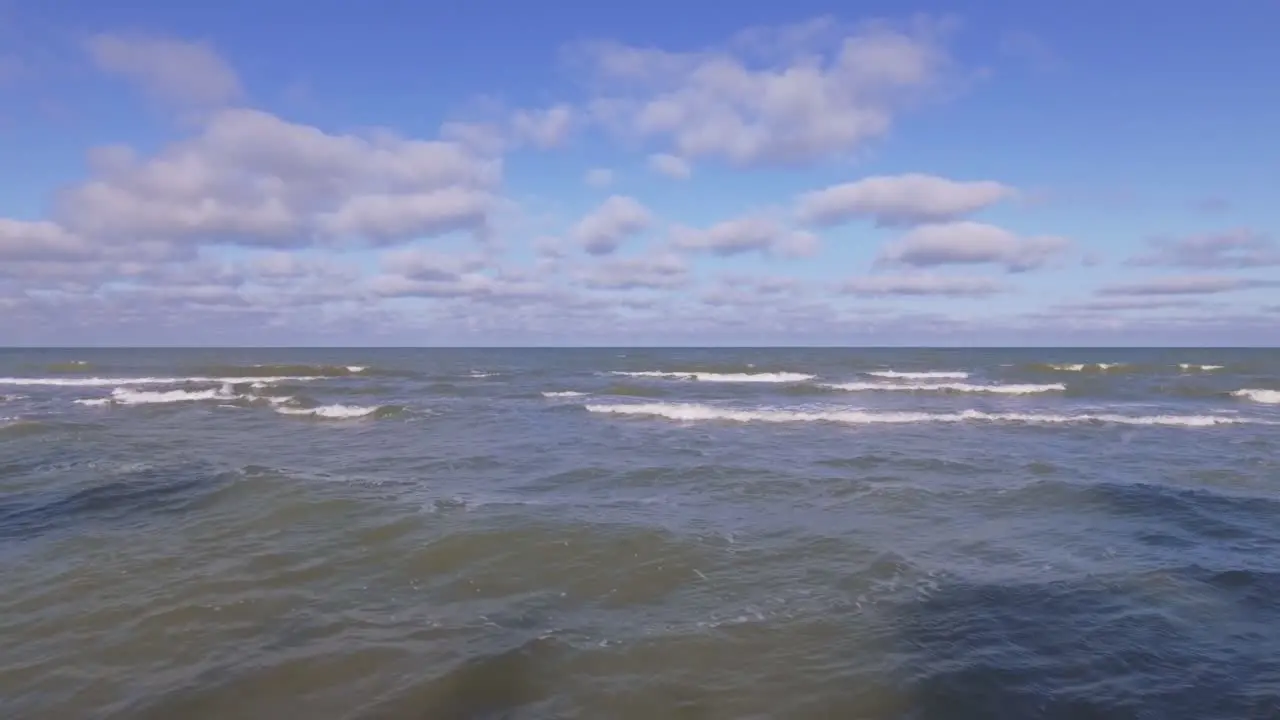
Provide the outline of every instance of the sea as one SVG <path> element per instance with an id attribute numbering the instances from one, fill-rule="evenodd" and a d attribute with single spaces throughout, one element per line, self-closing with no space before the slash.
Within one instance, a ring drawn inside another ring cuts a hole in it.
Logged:
<path id="1" fill-rule="evenodd" d="M 767 719 L 1280 719 L 1280 349 L 607 349 L 12 349 L 0 351 L 0 717 L 13 720 L 146 720 Z"/>

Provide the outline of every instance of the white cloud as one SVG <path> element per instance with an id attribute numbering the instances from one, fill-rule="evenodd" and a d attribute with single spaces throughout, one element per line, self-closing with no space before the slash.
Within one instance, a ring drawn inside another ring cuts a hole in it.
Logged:
<path id="1" fill-rule="evenodd" d="M 0 218 L 0 260 L 7 262 L 61 260 L 86 258 L 93 254 L 92 247 L 81 238 L 67 231 L 57 224 L 47 221 L 22 221 Z"/>
<path id="2" fill-rule="evenodd" d="M 674 155 L 660 153 L 649 156 L 648 167 L 654 172 L 673 179 L 689 179 L 692 175 L 692 167 L 687 161 Z"/>
<path id="3" fill-rule="evenodd" d="M 955 297 L 979 297 L 992 295 L 1007 290 L 1007 286 L 992 278 L 972 276 L 948 276 L 925 273 L 894 275 L 873 275 L 855 278 L 844 283 L 842 291 L 849 294 L 869 296 L 932 296 Z"/>
<path id="4" fill-rule="evenodd" d="M 614 179 L 614 174 L 612 170 L 605 168 L 595 168 L 588 171 L 584 177 L 584 181 L 588 186 L 596 188 L 602 188 L 607 187 L 613 183 Z"/>
<path id="5" fill-rule="evenodd" d="M 1184 276 L 1169 276 L 1127 283 L 1122 283 L 1103 287 L 1097 292 L 1101 295 L 1124 296 L 1169 295 L 1207 295 L 1256 288 L 1280 286 L 1280 280 L 1274 281 L 1219 275 L 1186 275 Z"/>
<path id="6" fill-rule="evenodd" d="M 687 284 L 689 270 L 687 262 L 678 255 L 666 253 L 657 255 L 604 261 L 580 274 L 580 278 L 587 287 L 594 289 L 619 290 L 652 289 L 673 289 Z"/>
<path id="7" fill-rule="evenodd" d="M 847 155 L 888 131 L 897 113 L 922 93 L 936 86 L 949 62 L 941 41 L 947 28 L 941 23 L 920 19 L 903 27 L 874 22 L 850 28 L 824 19 L 775 29 L 759 28 L 742 33 L 726 46 L 691 52 L 675 52 L 603 42 L 575 47 L 580 64 L 590 70 L 602 95 L 590 106 L 595 119 L 625 137 L 664 143 L 671 153 L 687 159 L 714 157 L 742 166 L 811 162 Z"/>
<path id="8" fill-rule="evenodd" d="M 969 221 L 959 221 L 915 227 L 898 239 L 887 244 L 878 255 L 881 262 L 926 267 L 953 264 L 1000 264 L 1013 273 L 1041 267 L 1070 246 L 1070 241 L 1064 238 L 1051 236 L 1021 237 L 1000 227 Z"/>
<path id="9" fill-rule="evenodd" d="M 870 219 L 882 226 L 910 225 L 954 220 L 973 213 L 1013 196 L 1016 192 L 1013 188 L 994 181 L 958 181 L 922 174 L 871 177 L 855 182 L 837 185 L 802 195 L 797 202 L 797 215 L 802 222 L 819 226 L 831 226 L 862 218 Z"/>
<path id="10" fill-rule="evenodd" d="M 1159 237 L 1150 239 L 1151 252 L 1131 258 L 1126 264 L 1133 266 L 1158 266 L 1209 269 L 1242 269 L 1280 265 L 1280 244 L 1258 232 L 1245 228 L 1240 228 L 1217 233 L 1184 236 L 1180 238 Z"/>
<path id="11" fill-rule="evenodd" d="M 66 192 L 59 201 L 59 217 L 69 231 L 110 242 L 214 243 L 274 247 L 361 243 L 381 245 L 463 229 L 481 231 L 489 213 L 492 189 L 501 179 L 501 162 L 477 155 L 458 143 L 402 139 L 384 131 L 366 136 L 335 135 L 255 110 L 228 110 L 214 114 L 196 137 L 169 145 L 152 158 L 138 159 L 126 148 L 107 148 L 95 153 L 96 177 Z"/>
<path id="12" fill-rule="evenodd" d="M 680 226 L 672 227 L 670 240 L 674 247 L 685 250 L 702 251 L 724 257 L 754 251 L 768 252 L 779 255 L 792 257 L 810 255 L 817 251 L 819 242 L 817 237 L 810 233 L 786 228 L 774 219 L 762 214 L 755 214 L 721 222 L 704 229 L 696 229 Z"/>
<path id="13" fill-rule="evenodd" d="M 141 85 L 146 91 L 162 101 L 184 106 L 211 107 L 223 106 L 238 100 L 243 94 L 240 82 L 234 70 L 206 43 L 137 35 L 98 34 L 88 40 L 87 49 L 94 63 L 103 71 L 125 77 Z"/>
<path id="14" fill-rule="evenodd" d="M 572 128 L 574 120 L 574 111 L 569 105 L 560 104 L 543 110 L 521 110 L 514 113 L 511 122 L 512 131 L 516 139 L 530 142 L 541 148 L 549 148 L 561 145 L 565 142 Z"/>
<path id="15" fill-rule="evenodd" d="M 601 205 L 579 221 L 572 231 L 572 238 L 581 245 L 585 251 L 593 255 L 604 255 L 614 253 L 624 241 L 648 229 L 653 221 L 652 213 L 635 199 L 627 196 L 614 195 L 605 200 Z"/>

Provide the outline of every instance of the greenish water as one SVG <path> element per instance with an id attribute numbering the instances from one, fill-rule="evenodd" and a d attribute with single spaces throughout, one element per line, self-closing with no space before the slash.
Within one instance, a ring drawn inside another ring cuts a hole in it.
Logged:
<path id="1" fill-rule="evenodd" d="M 8 718 L 361 719 L 510 718 L 1280 718 L 1280 350 L 746 350 L 0 350 L 0 716 Z"/>

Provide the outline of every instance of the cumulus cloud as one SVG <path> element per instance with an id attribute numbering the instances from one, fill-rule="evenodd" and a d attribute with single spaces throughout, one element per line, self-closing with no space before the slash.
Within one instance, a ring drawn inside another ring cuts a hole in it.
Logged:
<path id="1" fill-rule="evenodd" d="M 1206 307 L 1200 300 L 1133 298 L 1116 297 L 1062 304 L 1056 307 L 1061 311 L 1068 312 L 1102 312 L 1160 310 L 1179 308 Z"/>
<path id="2" fill-rule="evenodd" d="M 1010 272 L 1021 272 L 1041 267 L 1070 246 L 1070 241 L 1064 238 L 1051 236 L 1021 237 L 1000 227 L 969 221 L 923 225 L 911 230 L 900 238 L 887 244 L 879 254 L 879 262 L 924 267 L 954 264 L 1001 264 Z"/>
<path id="3" fill-rule="evenodd" d="M 612 184 L 614 180 L 614 174 L 612 170 L 605 168 L 595 168 L 588 171 L 584 177 L 584 181 L 588 186 L 596 188 L 603 188 Z"/>
<path id="4" fill-rule="evenodd" d="M 382 245 L 459 230 L 483 229 L 502 169 L 499 160 L 476 155 L 457 143 L 404 139 L 385 132 L 365 136 L 328 134 L 318 128 L 289 122 L 264 112 L 238 109 L 216 112 L 196 137 L 169 145 L 150 158 L 142 159 L 126 148 L 101 148 L 92 159 L 97 171 L 94 178 L 65 192 L 58 203 L 58 217 L 70 231 L 112 242 L 154 241 L 195 244 L 209 243 L 275 247 L 360 243 Z"/>
<path id="5" fill-rule="evenodd" d="M 1159 237 L 1148 240 L 1152 251 L 1131 258 L 1127 263 L 1132 266 L 1159 266 L 1204 269 L 1242 269 L 1280 265 L 1280 246 L 1274 240 L 1255 231 L 1241 228 L 1213 234 L 1191 235 L 1179 238 Z"/>
<path id="6" fill-rule="evenodd" d="M 530 142 L 539 148 L 549 148 L 563 145 L 571 131 L 574 120 L 574 110 L 566 104 L 559 104 L 543 110 L 519 110 L 513 114 L 511 122 L 512 133 L 517 140 Z"/>
<path id="7" fill-rule="evenodd" d="M 692 175 L 692 167 L 687 161 L 677 156 L 663 153 L 650 155 L 647 166 L 654 172 L 673 179 L 689 179 Z"/>
<path id="8" fill-rule="evenodd" d="M 685 159 L 718 158 L 740 166 L 806 163 L 847 155 L 888 131 L 898 113 L 922 93 L 936 86 L 950 62 L 943 44 L 946 24 L 921 18 L 903 26 L 871 22 L 851 28 L 827 19 L 777 28 L 745 30 L 724 46 L 689 52 L 676 52 L 603 41 L 576 46 L 570 54 L 591 71 L 601 95 L 589 108 L 595 119 L 623 137 L 664 144 L 669 152 Z"/>
<path id="9" fill-rule="evenodd" d="M 608 260 L 597 264 L 580 274 L 580 279 L 587 288 L 606 290 L 668 289 L 681 287 L 688 282 L 689 264 L 680 256 L 670 253 L 662 253 L 657 255 Z"/>
<path id="10" fill-rule="evenodd" d="M 670 238 L 672 245 L 678 249 L 707 252 L 722 257 L 757 251 L 792 257 L 810 255 L 816 251 L 819 243 L 818 238 L 811 233 L 786 228 L 774 219 L 762 214 L 755 214 L 721 222 L 704 229 L 697 229 L 680 226 L 672 228 Z"/>
<path id="11" fill-rule="evenodd" d="M 1134 282 L 1111 285 L 1101 288 L 1098 293 L 1105 296 L 1187 295 L 1207 295 L 1256 288 L 1280 286 L 1280 281 L 1261 280 L 1231 276 L 1213 275 L 1187 275 L 1185 276 L 1169 276 Z"/>
<path id="12" fill-rule="evenodd" d="M 67 231 L 57 224 L 47 221 L 22 221 L 0 218 L 0 260 L 8 262 L 57 260 L 71 260 L 87 258 L 93 254 L 92 247 L 81 238 Z"/>
<path id="13" fill-rule="evenodd" d="M 980 297 L 992 295 L 1007 290 L 1007 286 L 992 278 L 975 276 L 950 276 L 927 273 L 912 273 L 893 275 L 873 275 L 855 278 L 844 283 L 841 289 L 846 294 L 869 296 L 931 296 L 954 297 Z"/>
<path id="14" fill-rule="evenodd" d="M 98 34 L 87 41 L 87 50 L 92 60 L 102 71 L 124 77 L 138 84 L 147 92 L 162 101 L 182 106 L 211 107 L 223 106 L 240 99 L 243 93 L 237 74 L 208 43 L 140 35 Z"/>
<path id="15" fill-rule="evenodd" d="M 633 198 L 627 196 L 613 195 L 578 222 L 571 232 L 573 239 L 581 245 L 586 252 L 593 255 L 605 255 L 613 253 L 628 239 L 648 229 L 653 221 L 652 213 L 643 205 Z"/>
<path id="16" fill-rule="evenodd" d="M 954 220 L 976 212 L 1017 194 L 1013 188 L 994 181 L 959 181 L 923 174 L 871 177 L 856 182 L 841 184 L 805 194 L 798 198 L 796 213 L 801 222 L 818 226 L 831 226 L 857 219 L 870 219 L 880 226 L 914 225 Z"/>

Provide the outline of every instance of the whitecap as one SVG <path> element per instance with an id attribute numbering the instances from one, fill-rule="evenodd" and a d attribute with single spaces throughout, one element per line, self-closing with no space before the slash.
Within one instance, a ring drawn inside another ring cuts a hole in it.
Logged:
<path id="1" fill-rule="evenodd" d="M 616 371 L 611 374 L 623 376 L 657 378 L 684 380 L 693 380 L 705 382 L 736 383 L 794 383 L 807 381 L 813 379 L 814 375 L 801 373 L 787 372 L 757 373 L 731 373 L 652 371 Z"/>
<path id="2" fill-rule="evenodd" d="M 550 391 L 548 392 L 541 392 L 542 396 L 548 398 L 561 398 L 582 397 L 586 395 L 586 393 L 575 391 Z"/>
<path id="3" fill-rule="evenodd" d="M 856 392 L 867 391 L 949 392 L 956 393 L 981 393 L 1022 395 L 1065 391 L 1066 386 L 1060 383 L 1048 384 L 1007 384 L 983 385 L 964 383 L 872 383 L 853 382 L 826 385 L 825 387 L 837 390 Z"/>
<path id="4" fill-rule="evenodd" d="M 0 385 L 23 386 L 99 387 L 110 386 L 141 385 L 222 384 L 260 383 L 269 384 L 285 382 L 306 382 L 325 379 L 319 376 L 284 376 L 255 378 L 235 377 L 196 377 L 98 377 L 76 378 L 46 378 L 0 377 Z"/>
<path id="5" fill-rule="evenodd" d="M 973 410 L 951 413 L 935 413 L 912 411 L 821 410 L 797 410 L 777 408 L 731 409 L 699 404 L 665 403 L 586 405 L 587 411 L 598 413 L 650 416 L 679 421 L 714 421 L 788 423 L 823 422 L 849 424 L 895 424 L 980 422 L 1036 424 L 1064 424 L 1097 423 L 1194 427 L 1249 423 L 1276 424 L 1271 422 L 1241 418 L 1200 415 L 1165 415 L 1131 416 L 1112 414 L 994 413 Z"/>
<path id="6" fill-rule="evenodd" d="M 890 370 L 883 370 L 881 371 L 868 371 L 864 373 L 876 377 L 906 379 L 965 379 L 969 377 L 969 373 L 961 371 L 936 371 L 914 372 L 905 372 Z"/>
<path id="7" fill-rule="evenodd" d="M 381 408 L 377 406 L 360 406 L 335 404 L 308 408 L 287 407 L 282 405 L 275 408 L 276 413 L 291 415 L 311 416 L 330 419 L 352 419 L 365 417 L 377 412 Z"/>
<path id="8" fill-rule="evenodd" d="M 1258 389 L 1241 389 L 1232 393 L 1233 396 L 1247 399 L 1255 402 L 1267 404 L 1280 404 L 1280 390 Z"/>

